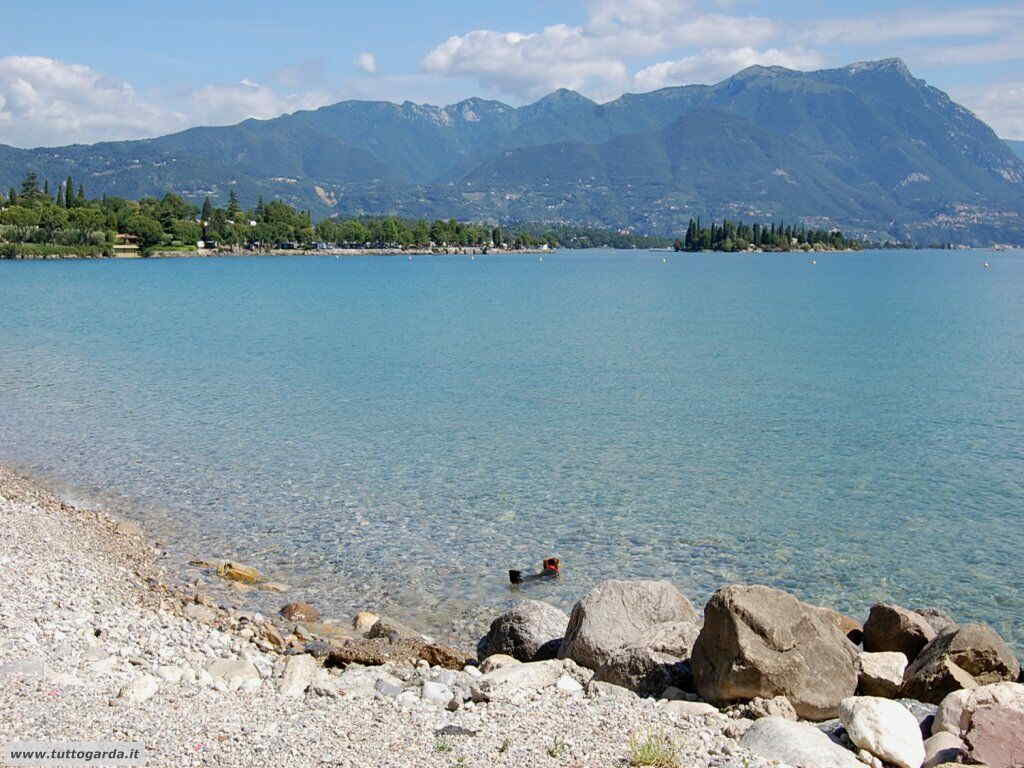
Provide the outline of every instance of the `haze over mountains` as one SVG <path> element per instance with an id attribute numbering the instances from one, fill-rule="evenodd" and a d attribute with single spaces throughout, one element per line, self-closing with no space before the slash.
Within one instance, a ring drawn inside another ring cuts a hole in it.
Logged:
<path id="1" fill-rule="evenodd" d="M 55 182 L 71 175 L 93 195 L 160 195 L 170 189 L 198 202 L 208 194 L 222 204 L 233 187 L 244 204 L 277 197 L 310 210 L 317 216 L 360 213 L 495 220 L 564 221 L 666 234 L 681 233 L 691 216 L 808 222 L 878 239 L 965 243 L 1024 242 L 1024 142 L 1002 142 L 989 127 L 942 92 L 913 77 L 901 60 L 890 59 L 811 73 L 775 67 L 751 67 L 714 86 L 686 86 L 624 96 L 602 106 L 573 91 L 559 90 L 521 109 L 477 97 L 444 108 L 410 103 L 347 101 L 315 110 L 225 127 L 197 128 L 155 139 L 24 150 L 0 146 L 0 186 L 17 185 L 28 168 Z"/>

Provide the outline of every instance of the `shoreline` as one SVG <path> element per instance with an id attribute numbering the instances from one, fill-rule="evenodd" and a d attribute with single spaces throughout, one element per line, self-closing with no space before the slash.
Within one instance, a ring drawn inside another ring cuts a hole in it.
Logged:
<path id="1" fill-rule="evenodd" d="M 773 764 L 743 749 L 726 732 L 730 719 L 691 714 L 633 694 L 592 698 L 582 694 L 588 672 L 569 662 L 556 662 L 562 683 L 474 701 L 468 690 L 482 675 L 473 656 L 430 644 L 399 623 L 388 620 L 387 635 L 362 634 L 346 621 L 287 619 L 241 610 L 177 579 L 161 565 L 161 547 L 148 539 L 136 523 L 68 504 L 20 472 L 0 464 L 0 564 L 0 622 L 6 642 L 0 646 L 0 747 L 19 741 L 111 741 L 143 743 L 148 766 L 249 766 L 275 763 L 285 756 L 293 766 L 417 766 L 435 768 L 532 765 L 557 755 L 577 766 L 604 766 L 629 759 L 631 734 L 669 733 L 687 765 L 721 768 L 770 768 Z M 467 691 L 456 708 L 424 698 L 437 688 Z M 335 664 L 317 648 L 326 638 L 339 655 Z M 301 594 L 279 594 L 282 603 L 301 599 Z"/>
<path id="2" fill-rule="evenodd" d="M 321 617 L 298 590 L 265 582 L 250 564 L 221 561 L 192 564 L 215 572 L 229 587 L 219 599 L 200 581 L 188 582 L 163 563 L 165 551 L 135 523 L 101 511 L 72 506 L 24 474 L 0 464 L 0 627 L 6 642 L 0 646 L 0 746 L 17 741 L 113 740 L 144 743 L 149 765 L 266 765 L 288 754 L 292 765 L 356 765 L 458 767 L 547 763 L 545 756 L 576 766 L 639 765 L 641 750 L 671 750 L 672 765 L 699 768 L 769 768 L 805 764 L 807 747 L 831 765 L 854 766 L 888 753 L 866 750 L 851 712 L 866 707 L 924 753 L 977 762 L 983 753 L 990 768 L 1016 768 L 1012 752 L 978 752 L 1000 744 L 958 726 L 986 701 L 997 701 L 997 716 L 1013 717 L 1024 711 L 1024 676 L 1011 650 L 985 625 L 960 625 L 940 612 L 875 605 L 865 623 L 767 587 L 731 585 L 716 591 L 702 616 L 674 586 L 665 581 L 605 581 L 575 605 L 572 618 L 552 606 L 527 599 L 493 622 L 476 655 L 442 644 L 388 617 L 365 612 L 346 618 Z M 752 688 L 749 677 L 737 696 L 707 675 L 735 647 L 743 648 L 742 664 L 718 667 L 767 676 Z M 284 606 L 276 617 L 248 610 L 235 599 L 254 587 L 271 591 Z M 965 712 L 954 722 L 942 714 L 952 701 Z"/>
<path id="3" fill-rule="evenodd" d="M 186 258 L 212 258 L 236 256 L 287 256 L 291 255 L 314 256 L 378 256 L 477 255 L 545 254 L 558 249 L 529 248 L 521 249 L 501 249 L 476 246 L 417 248 L 340 248 L 307 250 L 299 249 L 232 249 L 154 250 L 148 254 L 138 253 L 127 255 L 123 252 L 111 255 L 59 254 L 40 254 L 22 255 L 2 260 L 13 261 L 106 260 L 132 260 Z"/>

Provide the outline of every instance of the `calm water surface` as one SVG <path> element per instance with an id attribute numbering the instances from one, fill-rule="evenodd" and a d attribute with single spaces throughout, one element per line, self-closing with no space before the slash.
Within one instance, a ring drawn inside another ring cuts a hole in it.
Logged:
<path id="1" fill-rule="evenodd" d="M 873 252 L 819 255 L 815 267 L 798 254 L 670 255 L 648 252 L 566 251 L 537 256 L 306 258 L 0 263 L 0 459 L 77 488 L 74 500 L 112 503 L 111 490 L 171 546 L 175 558 L 230 556 L 253 562 L 337 615 L 381 605 L 440 632 L 480 609 L 489 616 L 511 599 L 505 571 L 559 555 L 568 578 L 529 593 L 567 606 L 601 578 L 668 578 L 698 603 L 727 581 L 765 582 L 861 616 L 874 600 L 944 608 L 960 619 L 983 619 L 1024 649 L 1024 286 L 1024 252 Z"/>

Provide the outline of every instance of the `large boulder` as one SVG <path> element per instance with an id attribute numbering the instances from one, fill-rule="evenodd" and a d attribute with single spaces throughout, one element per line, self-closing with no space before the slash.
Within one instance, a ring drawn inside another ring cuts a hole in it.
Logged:
<path id="1" fill-rule="evenodd" d="M 1019 663 L 1008 645 L 988 626 L 981 624 L 966 624 L 941 634 L 926 646 L 905 672 L 901 695 L 938 705 L 949 693 L 961 689 L 967 689 L 1003 681 L 1016 681 L 1021 671 Z"/>
<path id="2" fill-rule="evenodd" d="M 505 654 L 524 662 L 556 658 L 569 621 L 569 616 L 563 611 L 545 602 L 534 600 L 524 600 L 494 620 L 487 635 L 478 643 L 478 655 L 481 660 L 493 654 Z"/>
<path id="3" fill-rule="evenodd" d="M 975 713 L 981 709 L 995 707 L 1005 707 L 1018 710 L 1024 713 L 1024 685 L 1014 682 L 1004 682 L 978 687 L 973 689 L 956 691 L 946 696 L 939 706 L 933 724 L 933 733 L 946 732 L 962 738 L 970 731 Z"/>
<path id="4" fill-rule="evenodd" d="M 974 715 L 971 726 L 965 737 L 968 748 L 968 759 L 969 763 L 986 765 L 990 768 L 1021 768 L 1024 764 L 1024 712 L 1010 707 L 1002 706 L 980 708 Z"/>
<path id="5" fill-rule="evenodd" d="M 836 715 L 841 700 L 855 693 L 858 681 L 857 652 L 841 630 L 817 609 L 782 591 L 768 587 L 732 585 L 718 590 L 706 605 L 704 626 L 694 647 L 691 662 L 697 689 L 703 699 L 715 702 L 743 701 L 757 697 L 770 698 L 781 695 L 789 699 L 800 718 L 823 721 Z"/>
<path id="6" fill-rule="evenodd" d="M 746 731 L 740 740 L 741 746 L 762 757 L 794 766 L 813 766 L 817 768 L 865 768 L 853 753 L 836 744 L 824 733 L 811 725 L 777 717 L 766 717 L 756 721 Z"/>
<path id="7" fill-rule="evenodd" d="M 886 763 L 905 768 L 919 768 L 925 759 L 925 747 L 916 718 L 903 705 L 888 699 L 864 696 L 846 698 L 841 702 L 839 716 L 850 740 L 857 746 Z"/>
<path id="8" fill-rule="evenodd" d="M 656 695 L 669 686 L 692 689 L 692 679 L 687 661 L 700 629 L 696 612 L 686 597 L 670 583 L 662 581 L 605 581 L 574 606 L 558 657 L 571 659 L 581 666 L 594 670 L 596 679 L 629 688 L 642 695 Z"/>
<path id="9" fill-rule="evenodd" d="M 863 643 L 865 651 L 873 653 L 882 652 L 899 652 L 904 654 L 909 661 L 913 661 L 927 644 L 936 637 L 936 631 L 925 617 L 912 611 L 893 605 L 880 603 L 873 606 L 864 627 Z"/>

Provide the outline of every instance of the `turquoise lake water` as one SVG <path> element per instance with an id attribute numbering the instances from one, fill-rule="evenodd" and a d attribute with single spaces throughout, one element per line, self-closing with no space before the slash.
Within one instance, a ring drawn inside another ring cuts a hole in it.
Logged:
<path id="1" fill-rule="evenodd" d="M 562 557 L 565 579 L 521 593 L 567 606 L 602 578 L 668 578 L 699 604 L 722 584 L 739 581 L 771 584 L 862 617 L 875 600 L 943 608 L 961 620 L 983 620 L 1024 649 L 1024 252 L 867 252 L 818 255 L 816 266 L 798 254 L 671 254 L 637 251 L 564 251 L 538 256 L 292 257 L 26 263 L 0 262 L 0 459 L 74 488 L 72 500 L 124 505 L 167 543 L 176 558 L 231 556 L 255 564 L 339 617 L 366 606 L 401 614 L 439 632 L 492 615 L 511 600 L 507 569 L 532 569 L 549 554 Z"/>

